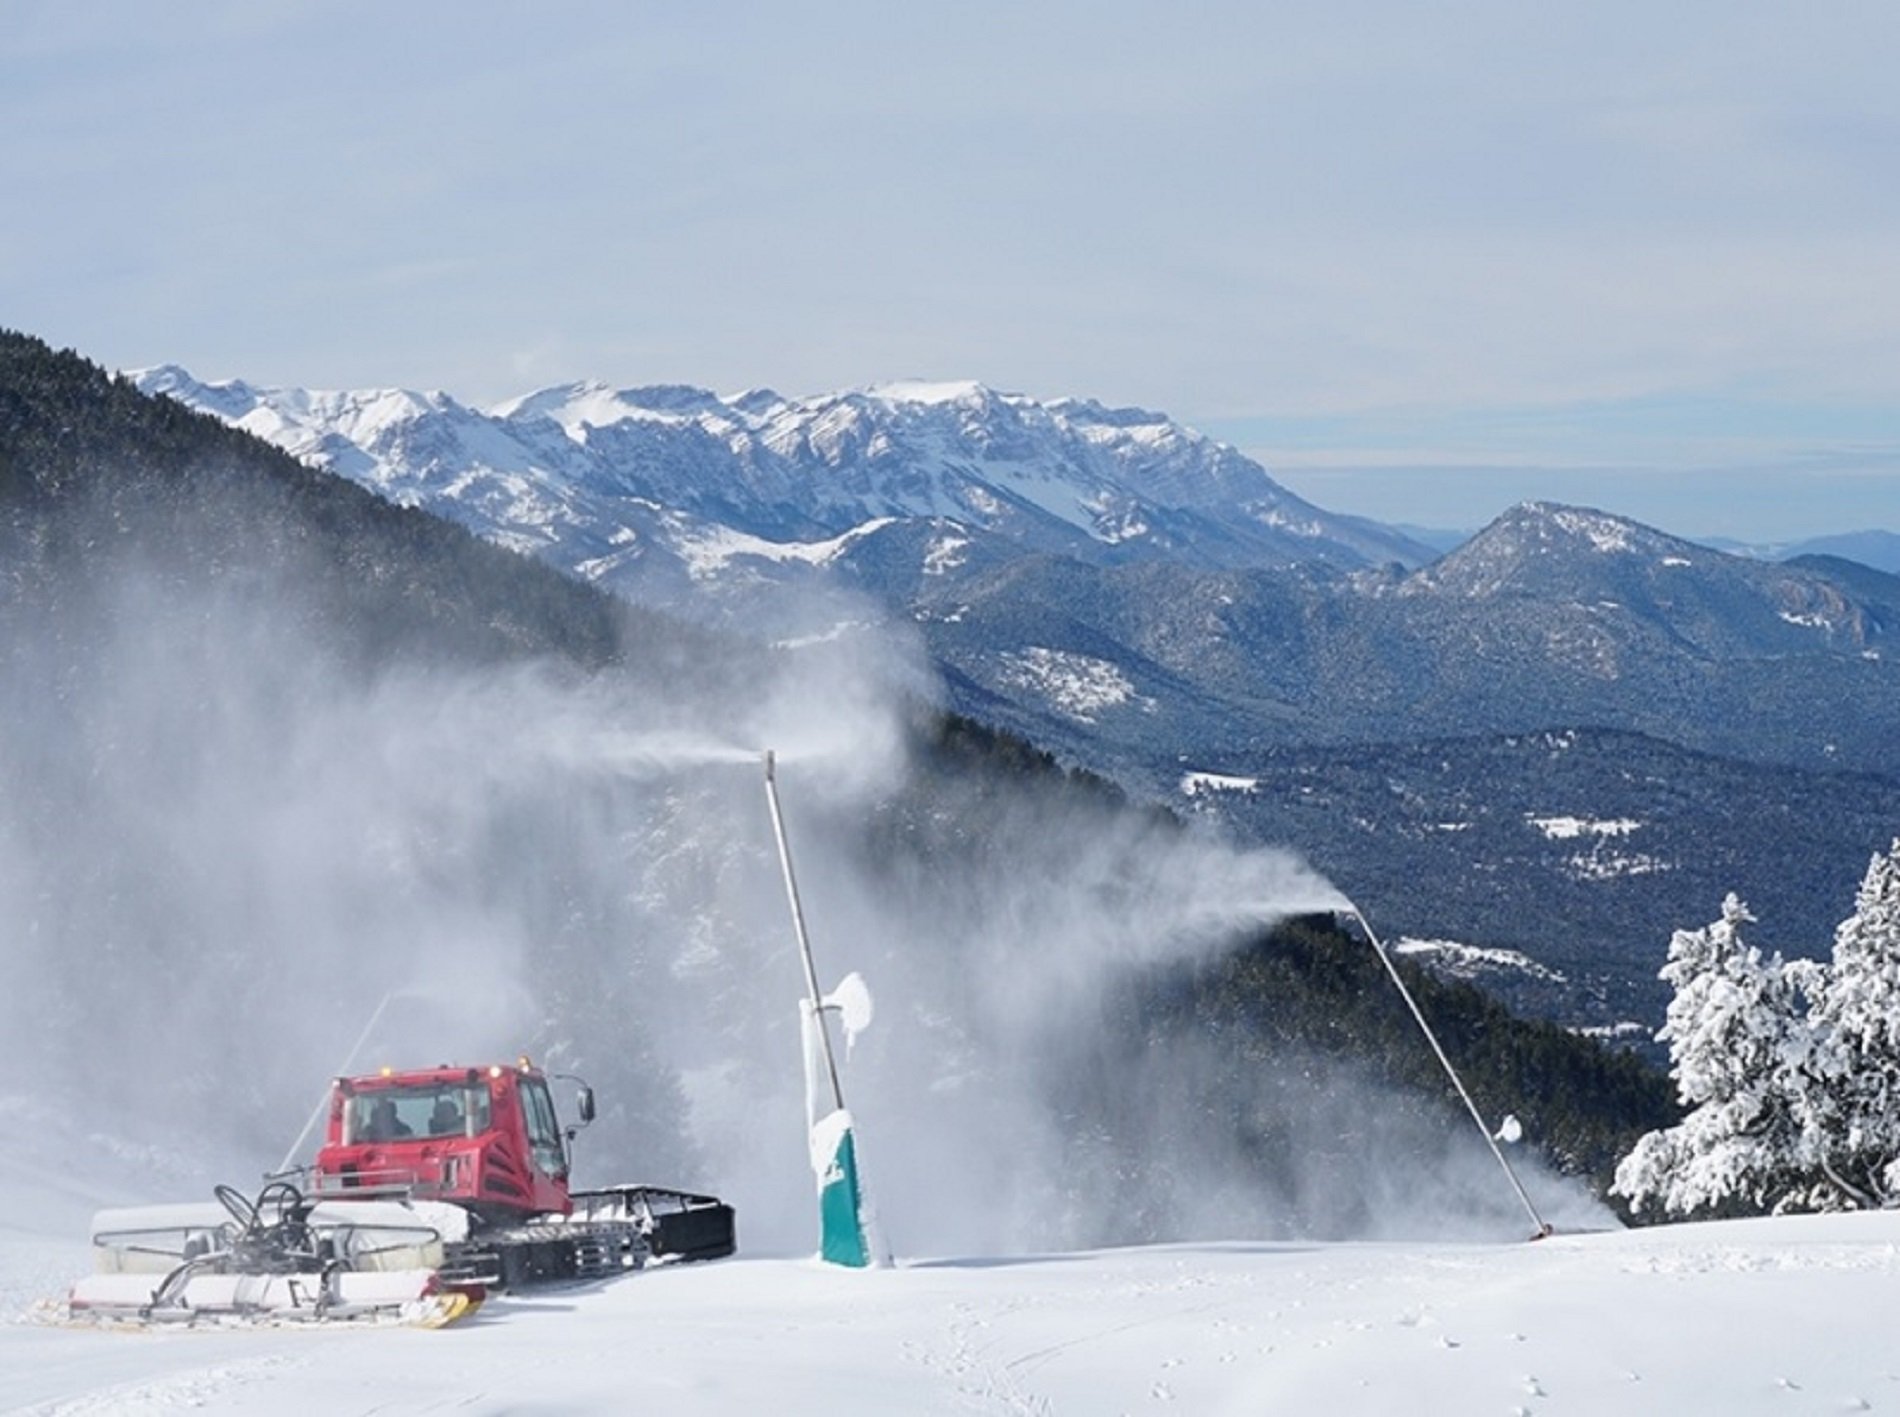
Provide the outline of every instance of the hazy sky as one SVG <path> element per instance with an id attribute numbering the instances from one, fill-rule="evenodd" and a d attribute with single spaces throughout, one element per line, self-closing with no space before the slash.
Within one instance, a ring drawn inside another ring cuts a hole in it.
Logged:
<path id="1" fill-rule="evenodd" d="M 1900 523 L 1900 9 L 1891 0 L 1637 4 L 1186 3 L 564 4 L 9 0 L 0 38 L 0 320 L 120 368 L 177 361 L 201 377 L 325 387 L 406 384 L 485 403 L 568 378 L 814 392 L 901 377 L 973 377 L 1006 389 L 1157 407 L 1249 449 L 1294 489 L 1337 509 L 1433 525 L 1476 525 L 1527 495 L 1590 502 L 1683 532 L 1767 539 Z"/>

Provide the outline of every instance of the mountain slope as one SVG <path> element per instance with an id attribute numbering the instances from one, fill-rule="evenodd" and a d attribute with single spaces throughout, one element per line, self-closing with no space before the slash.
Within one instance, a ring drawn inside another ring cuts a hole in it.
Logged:
<path id="1" fill-rule="evenodd" d="M 913 605 L 933 652 L 966 680 L 1008 705 L 1009 721 L 1024 731 L 1118 768 L 1289 743 L 1339 743 L 1581 726 L 1621 727 L 1705 751 L 1774 763 L 1887 771 L 1900 730 L 1900 664 L 1891 655 L 1900 616 L 1900 580 L 1860 568 L 1767 564 L 1721 555 L 1599 513 L 1536 504 L 1514 510 L 1443 561 L 1410 574 L 1334 572 L 1322 567 L 1212 573 L 1168 564 L 1097 568 L 1065 558 L 1024 558 L 920 584 Z M 1064 696 L 1062 676 L 1040 681 L 1017 668 L 1026 662 L 1086 669 L 1118 691 L 1081 706 Z"/>

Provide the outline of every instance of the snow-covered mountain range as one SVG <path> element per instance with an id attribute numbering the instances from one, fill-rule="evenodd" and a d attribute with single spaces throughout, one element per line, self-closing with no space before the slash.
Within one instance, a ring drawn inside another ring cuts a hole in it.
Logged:
<path id="1" fill-rule="evenodd" d="M 134 374 L 140 389 L 181 400 L 408 505 L 417 505 L 637 599 L 671 601 L 681 587 L 795 579 L 893 524 L 925 528 L 924 565 L 942 567 L 979 554 L 972 541 L 994 542 L 994 554 L 1058 553 L 1101 565 L 1161 560 L 1214 569 L 1319 561 L 1348 566 L 1430 560 L 1431 549 L 1379 524 L 1326 512 L 1288 492 L 1247 456 L 1156 413 L 1070 399 L 1045 402 L 968 383 L 899 383 L 796 400 L 762 389 L 727 397 L 680 385 L 617 390 L 593 382 L 553 387 L 480 411 L 443 394 L 390 390 L 326 392 L 202 382 L 173 365 Z"/>
<path id="2" fill-rule="evenodd" d="M 799 400 L 760 390 L 724 398 L 679 385 L 623 390 L 587 383 L 545 389 L 483 412 L 441 393 L 308 391 L 200 381 L 168 365 L 136 375 L 138 386 L 219 416 L 303 458 L 633 599 L 782 636 L 826 632 L 842 612 L 825 596 L 784 594 L 791 586 L 859 591 L 918 624 L 956 703 L 1119 774 L 1151 758 L 1171 783 L 1178 756 L 1303 741 L 1373 741 L 1583 725 L 1631 728 L 1698 748 L 1781 762 L 1873 766 L 1884 760 L 1892 714 L 1859 710 L 1892 673 L 1881 657 L 1900 614 L 1900 580 L 1846 563 L 1785 565 L 1725 554 L 1602 512 L 1535 503 L 1515 509 L 1442 558 L 1396 530 L 1322 511 L 1278 486 L 1256 462 L 1159 414 L 1076 400 L 1043 402 L 970 383 L 890 385 Z M 1811 711 L 1803 686 L 1825 685 L 1840 713 Z"/>

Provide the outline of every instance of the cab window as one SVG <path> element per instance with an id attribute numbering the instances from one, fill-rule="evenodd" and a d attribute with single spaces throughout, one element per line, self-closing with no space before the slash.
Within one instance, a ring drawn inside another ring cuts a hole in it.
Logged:
<path id="1" fill-rule="evenodd" d="M 524 1079 L 520 1088 L 529 1142 L 536 1165 L 545 1173 L 554 1176 L 564 1175 L 567 1169 L 565 1152 L 557 1118 L 545 1083 L 538 1079 Z"/>
<path id="2" fill-rule="evenodd" d="M 343 1140 L 347 1144 L 423 1139 L 442 1139 L 483 1133 L 490 1125 L 489 1095 L 485 1086 L 457 1082 L 438 1084 L 396 1084 L 351 1094 L 345 1107 Z"/>

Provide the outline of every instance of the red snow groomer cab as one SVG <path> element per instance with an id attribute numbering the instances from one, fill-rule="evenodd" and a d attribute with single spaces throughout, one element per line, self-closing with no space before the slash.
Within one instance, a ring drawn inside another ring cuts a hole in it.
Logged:
<path id="1" fill-rule="evenodd" d="M 546 1076 L 523 1056 L 515 1065 L 457 1066 L 339 1078 L 332 1085 L 325 1139 L 308 1172 L 307 1195 L 322 1202 L 387 1197 L 450 1203 L 468 1212 L 472 1222 L 466 1247 L 452 1247 L 444 1276 L 514 1287 L 537 1280 L 605 1274 L 654 1259 L 717 1259 L 734 1252 L 733 1211 L 714 1197 L 646 1185 L 621 1185 L 597 1190 L 571 1191 L 569 1143 L 596 1116 L 592 1089 L 578 1084 L 576 1125 L 562 1128 Z"/>
<path id="2" fill-rule="evenodd" d="M 502 1224 L 532 1216 L 571 1213 L 569 1140 L 558 1119 L 546 1077 L 524 1058 L 513 1066 L 447 1067 L 337 1079 L 332 1088 L 325 1139 L 310 1171 L 311 1194 L 340 1198 L 395 1191 L 421 1199 L 442 1200 L 461 1205 L 488 1224 Z M 594 1118 L 592 1091 L 583 1087 L 579 1094 L 579 1126 Z"/>

